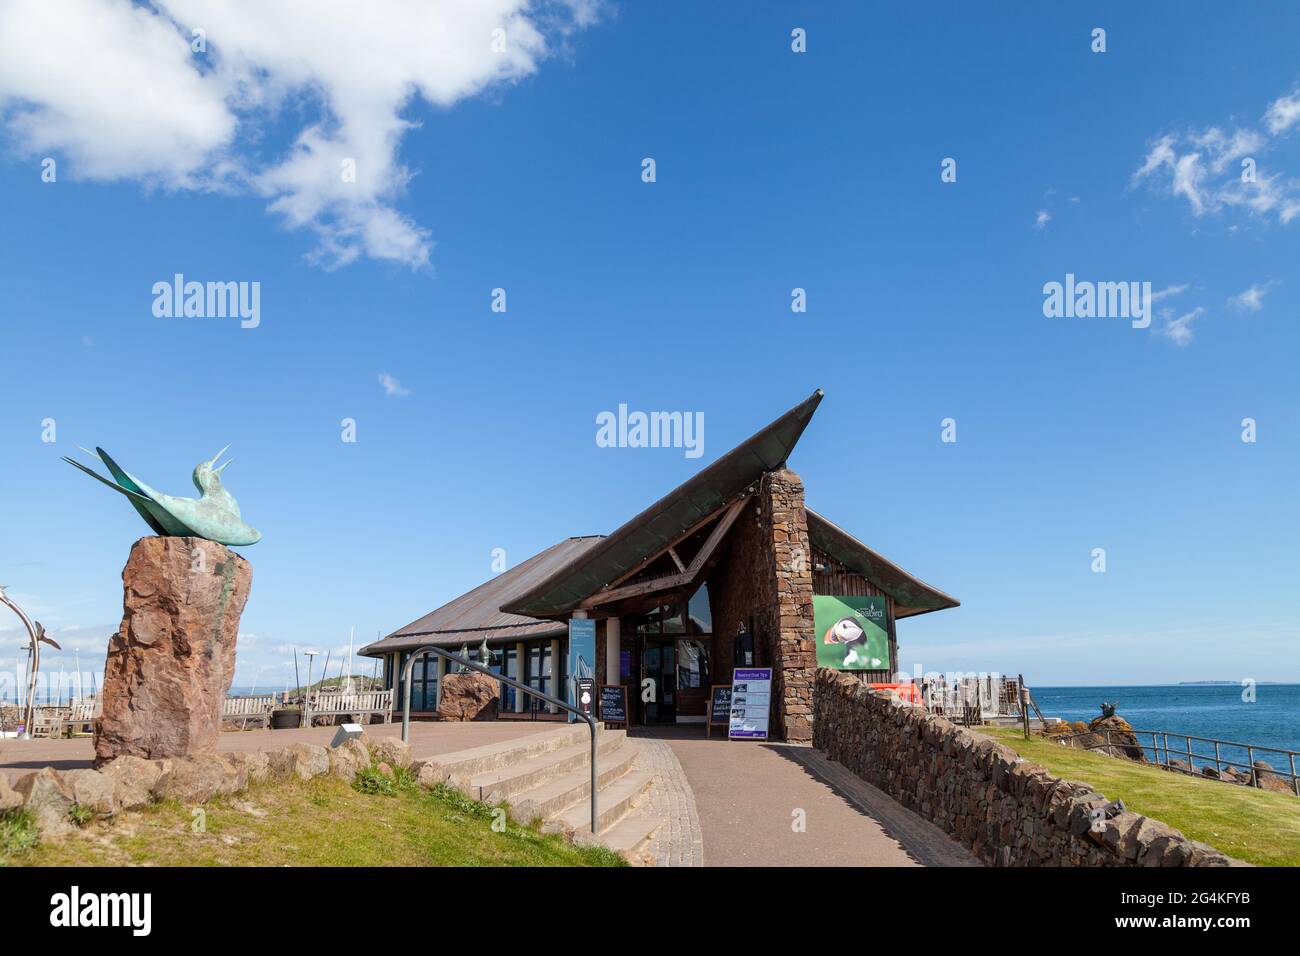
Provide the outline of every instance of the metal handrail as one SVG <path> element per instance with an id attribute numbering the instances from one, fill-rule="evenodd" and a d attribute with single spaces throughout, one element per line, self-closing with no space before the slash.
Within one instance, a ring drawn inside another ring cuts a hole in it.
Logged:
<path id="1" fill-rule="evenodd" d="M 1269 772 L 1279 777 L 1289 778 L 1295 795 L 1300 796 L 1300 776 L 1297 772 L 1297 758 L 1300 752 L 1174 732 L 1135 729 L 1130 731 L 1116 731 L 1120 733 L 1131 733 L 1141 749 L 1149 749 L 1140 740 L 1139 735 L 1149 735 L 1152 740 L 1150 750 L 1154 753 L 1156 766 L 1197 776 L 1194 758 L 1214 763 L 1216 773 L 1223 766 L 1240 768 L 1248 772 L 1257 787 L 1260 772 L 1254 767 L 1257 752 L 1280 754 L 1288 758 L 1290 771 L 1273 768 Z M 1061 745 L 1077 749 L 1089 750 L 1125 746 L 1111 743 L 1112 728 L 1104 728 L 1105 743 L 1076 748 L 1071 742 L 1081 737 L 1094 736 L 1098 731 L 1064 735 L 1057 738 Z M 1246 751 L 1248 764 L 1222 756 L 1221 746 L 1234 747 Z M 1192 740 L 1213 744 L 1216 752 L 1212 755 L 1192 751 Z M 1178 751 L 1169 750 L 1170 736 L 1185 739 L 1185 748 Z M 1169 764 L 1175 755 L 1186 758 L 1188 769 L 1184 771 Z M 1165 746 L 1159 745 L 1162 737 Z"/>
<path id="2" fill-rule="evenodd" d="M 415 661 L 424 654 L 432 654 L 462 666 L 472 671 L 484 674 L 518 690 L 558 707 L 583 719 L 588 724 L 591 735 L 591 832 L 596 835 L 598 815 L 597 722 L 593 716 L 558 699 L 519 682 L 443 650 L 433 645 L 425 645 L 413 649 L 402 671 L 403 691 L 403 710 L 401 739 L 409 744 L 410 705 L 411 699 L 411 676 Z"/>

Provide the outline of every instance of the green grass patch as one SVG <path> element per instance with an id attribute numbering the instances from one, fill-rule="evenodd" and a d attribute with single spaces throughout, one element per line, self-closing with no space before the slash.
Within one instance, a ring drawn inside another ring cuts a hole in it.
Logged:
<path id="1" fill-rule="evenodd" d="M 1087 784 L 1110 799 L 1121 799 L 1127 809 L 1157 819 L 1181 831 L 1184 835 L 1212 846 L 1229 855 L 1257 865 L 1300 866 L 1300 798 L 1285 793 L 1266 791 L 1199 778 L 1128 760 L 1066 747 L 1036 734 L 1026 741 L 1020 728 L 983 727 L 978 730 L 1061 777 Z"/>
<path id="2" fill-rule="evenodd" d="M 445 788 L 429 791 L 414 785 L 409 774 L 390 781 L 391 794 L 365 792 L 335 777 L 264 786 L 206 804 L 201 815 L 173 801 L 91 822 L 75 834 L 57 843 L 31 845 L 22 826 L 13 825 L 15 836 L 9 837 L 9 819 L 0 820 L 0 864 L 59 866 L 167 865 L 171 866 L 622 866 L 624 861 L 608 849 L 578 847 L 557 836 L 507 822 L 491 808 Z"/>
<path id="3" fill-rule="evenodd" d="M 24 810 L 16 810 L 0 814 L 0 865 L 3 865 L 14 857 L 24 854 L 31 850 L 38 843 L 38 832 L 32 815 Z"/>

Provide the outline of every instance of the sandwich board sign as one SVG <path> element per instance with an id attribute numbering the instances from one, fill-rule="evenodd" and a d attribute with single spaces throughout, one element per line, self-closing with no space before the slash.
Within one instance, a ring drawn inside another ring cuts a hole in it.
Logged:
<path id="1" fill-rule="evenodd" d="M 733 671 L 733 676 L 728 733 L 730 739 L 746 739 L 767 740 L 768 734 L 772 673 L 772 668 L 738 668 Z"/>
<path id="2" fill-rule="evenodd" d="M 729 727 L 732 686 L 728 684 L 716 684 L 711 686 L 711 693 L 708 707 L 706 736 L 711 736 L 713 727 Z"/>

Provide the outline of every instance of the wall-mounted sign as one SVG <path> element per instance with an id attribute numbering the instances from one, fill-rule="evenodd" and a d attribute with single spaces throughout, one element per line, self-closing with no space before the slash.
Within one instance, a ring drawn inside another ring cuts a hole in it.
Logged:
<path id="1" fill-rule="evenodd" d="M 733 671 L 732 691 L 730 703 L 728 737 L 734 739 L 767 739 L 770 707 L 772 668 L 738 668 Z"/>
<path id="2" fill-rule="evenodd" d="M 589 715 L 593 714 L 596 706 L 596 682 L 594 677 L 575 677 L 577 707 L 584 713 Z"/>
<path id="3" fill-rule="evenodd" d="M 840 596 L 814 595 L 813 602 L 818 666 L 843 670 L 889 670 L 891 666 L 889 651 L 887 598 L 880 596 Z"/>
<path id="4" fill-rule="evenodd" d="M 729 727 L 732 690 L 732 684 L 714 684 L 711 689 L 708 707 L 707 730 L 706 735 L 711 737 L 713 727 Z"/>
<path id="5" fill-rule="evenodd" d="M 568 663 L 569 685 L 565 699 L 571 706 L 578 706 L 577 680 L 581 678 L 591 678 L 589 689 L 595 690 L 595 657 L 596 623 L 594 619 L 586 619 L 574 618 L 569 621 Z M 570 722 L 576 719 L 573 714 L 568 714 Z"/>
<path id="6" fill-rule="evenodd" d="M 599 717 L 606 725 L 617 724 L 627 727 L 627 704 L 626 687 L 619 685 L 602 685 L 599 689 Z"/>

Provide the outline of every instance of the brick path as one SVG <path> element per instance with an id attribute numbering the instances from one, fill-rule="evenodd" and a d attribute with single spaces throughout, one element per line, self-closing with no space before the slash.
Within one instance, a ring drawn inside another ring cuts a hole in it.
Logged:
<path id="1" fill-rule="evenodd" d="M 685 773 L 672 749 L 664 740 L 639 739 L 634 742 L 639 746 L 638 768 L 655 772 L 656 776 L 640 809 L 653 813 L 665 821 L 650 845 L 657 866 L 703 866 L 703 841 L 694 796 Z"/>

